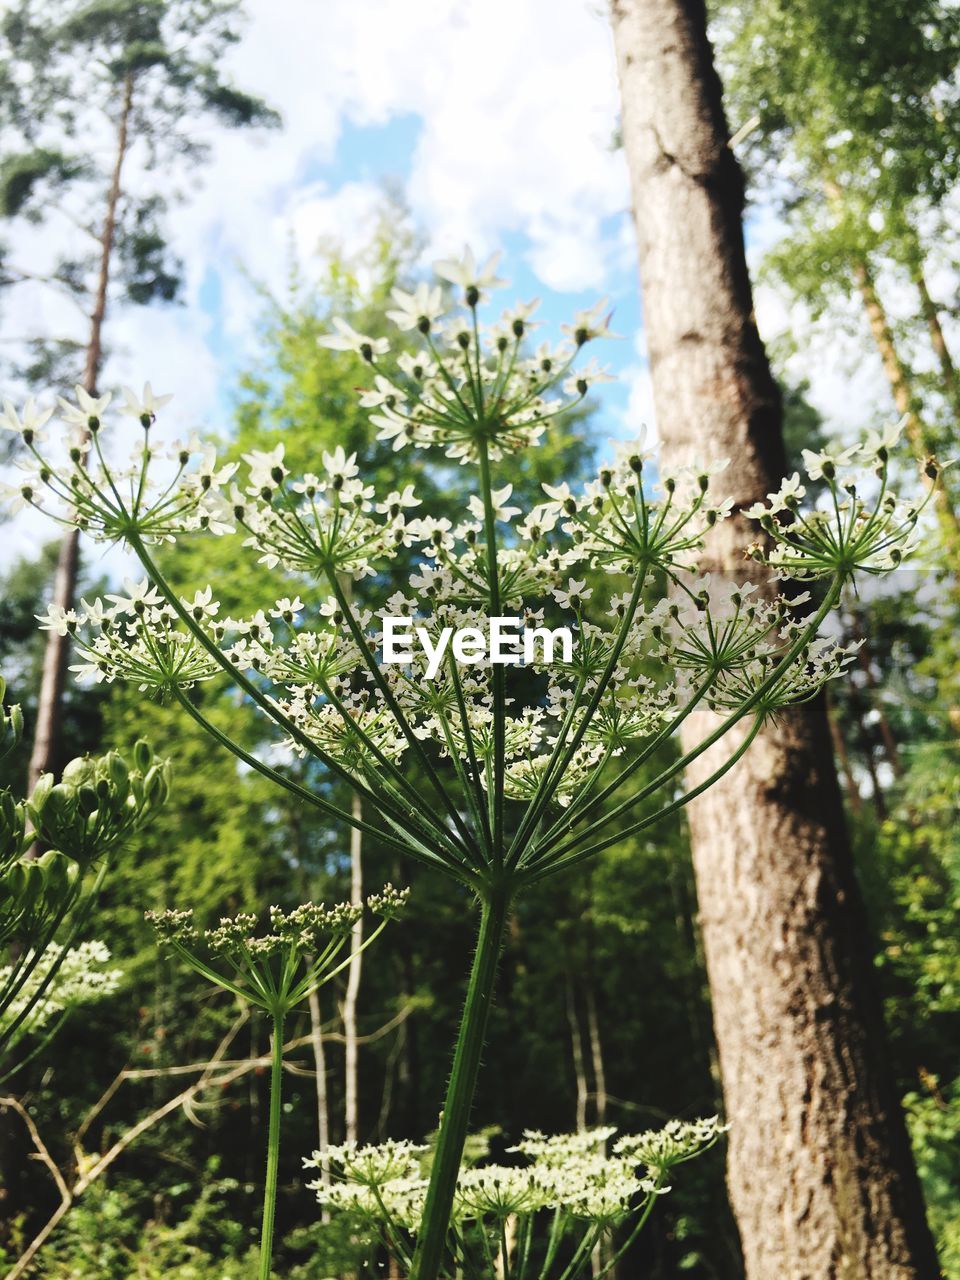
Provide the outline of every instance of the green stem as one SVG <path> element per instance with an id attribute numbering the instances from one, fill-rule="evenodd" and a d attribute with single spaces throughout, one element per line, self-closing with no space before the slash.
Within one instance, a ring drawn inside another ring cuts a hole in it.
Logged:
<path id="1" fill-rule="evenodd" d="M 410 1280 L 437 1280 L 443 1261 L 449 1223 L 488 1021 L 505 924 L 510 902 L 509 893 L 499 889 L 484 900 L 475 954 L 470 975 L 427 1195 L 422 1226 Z"/>
<path id="2" fill-rule="evenodd" d="M 273 1014 L 273 1036 L 267 1157 L 262 1226 L 259 1273 L 259 1280 L 270 1280 L 278 1181 L 283 1061 L 283 1033 L 284 1013 L 280 1011 Z"/>

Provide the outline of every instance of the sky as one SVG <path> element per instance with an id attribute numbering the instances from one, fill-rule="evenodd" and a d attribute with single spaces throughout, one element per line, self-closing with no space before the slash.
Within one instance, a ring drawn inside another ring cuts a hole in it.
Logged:
<path id="1" fill-rule="evenodd" d="M 224 69 L 242 88 L 262 95 L 283 116 L 283 130 L 231 132 L 210 128 L 211 160 L 189 179 L 187 201 L 173 206 L 169 218 L 173 247 L 187 267 L 182 302 L 176 306 L 114 309 L 107 321 L 111 350 L 100 388 L 151 381 L 155 391 L 176 393 L 165 418 L 178 433 L 190 428 L 227 431 L 239 374 L 256 355 L 261 286 L 283 292 L 292 252 L 306 274 L 318 270 L 318 245 L 333 238 L 348 251 L 365 244 L 387 181 L 401 185 L 426 245 L 423 264 L 457 254 L 467 242 L 479 253 L 503 250 L 501 273 L 513 283 L 501 301 L 539 296 L 547 335 L 580 308 L 608 296 L 620 338 L 595 351 L 618 374 L 618 382 L 599 387 L 601 438 L 656 432 L 645 356 L 627 173 L 623 153 L 614 146 L 619 105 L 612 43 L 603 0 L 283 0 L 247 0 L 248 22 Z M 810 360 L 814 399 L 840 416 L 884 394 L 875 362 L 840 344 L 830 365 Z M 77 327 L 62 302 L 39 290 L 19 290 L 0 314 L 0 337 Z M 13 237 L 11 255 L 27 265 L 39 262 L 70 229 L 29 227 Z M 28 514 L 4 530 L 0 560 L 31 550 L 49 531 Z M 774 212 L 755 208 L 746 225 L 753 259 L 781 233 Z M 758 321 L 768 338 L 791 319 L 780 299 L 763 288 L 758 293 Z"/>

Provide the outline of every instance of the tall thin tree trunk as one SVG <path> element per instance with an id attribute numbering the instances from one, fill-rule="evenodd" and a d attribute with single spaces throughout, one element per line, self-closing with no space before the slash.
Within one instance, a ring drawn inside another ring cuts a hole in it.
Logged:
<path id="1" fill-rule="evenodd" d="M 893 730 L 881 700 L 879 686 L 874 670 L 867 638 L 864 634 L 860 613 L 855 607 L 850 613 L 850 622 L 849 629 L 852 640 L 861 642 L 857 651 L 857 663 L 864 675 L 866 686 L 870 696 L 870 711 L 875 714 L 886 757 L 895 777 L 902 777 L 903 769 L 899 751 Z"/>
<path id="2" fill-rule="evenodd" d="M 90 323 L 83 382 L 84 390 L 95 396 L 102 360 L 102 331 L 106 313 L 111 264 L 115 243 L 117 213 L 121 192 L 122 169 L 128 148 L 128 131 L 133 99 L 133 75 L 129 72 L 125 79 L 117 129 L 115 162 L 107 195 L 102 232 L 99 271 Z M 69 638 L 50 631 L 46 643 L 38 701 L 37 716 L 28 773 L 30 787 L 43 773 L 51 771 L 55 763 L 62 716 L 62 705 L 69 650 Z M 63 536 L 53 586 L 53 603 L 63 609 L 72 607 L 75 597 L 78 572 L 78 531 L 70 530 Z"/>
<path id="3" fill-rule="evenodd" d="M 606 1122 L 608 1099 L 606 1085 L 605 1068 L 593 977 L 591 973 L 586 985 L 585 998 L 588 1033 L 591 1057 L 591 1066 L 594 1083 L 594 1097 L 595 1119 L 598 1125 L 603 1126 Z"/>
<path id="4" fill-rule="evenodd" d="M 852 768 L 849 754 L 844 736 L 835 711 L 828 704 L 828 720 L 835 757 L 839 765 L 844 778 L 847 799 L 851 809 L 856 815 L 862 811 L 863 801 Z"/>
<path id="5" fill-rule="evenodd" d="M 330 1144 L 330 1121 L 326 1066 L 326 1057 L 319 992 L 312 989 L 308 998 L 311 1044 L 314 1058 L 316 1081 L 318 1149 L 321 1154 L 320 1179 L 322 1186 L 329 1187 L 331 1180 L 329 1165 L 323 1156 Z M 325 1223 L 330 1221 L 330 1208 L 325 1204 L 321 1211 L 321 1221 Z"/>
<path id="6" fill-rule="evenodd" d="M 928 329 L 932 346 L 940 368 L 943 393 L 955 416 L 960 420 L 960 381 L 940 320 L 940 309 L 930 294 L 924 270 L 919 258 L 918 247 L 918 259 L 911 264 L 911 275 L 920 297 L 921 307 Z"/>
<path id="7" fill-rule="evenodd" d="M 869 326 L 876 345 L 897 411 L 905 418 L 906 433 L 916 458 L 922 467 L 929 456 L 935 453 L 935 443 L 919 413 L 908 370 L 900 356 L 889 320 L 867 263 L 862 260 L 854 263 L 854 278 L 862 298 Z M 953 561 L 960 546 L 960 518 L 955 508 L 952 495 L 944 478 L 935 499 L 942 539 Z"/>
<path id="8" fill-rule="evenodd" d="M 363 919 L 357 921 L 352 931 L 350 947 L 351 953 L 343 1010 L 345 1049 L 344 1108 L 346 1142 L 358 1141 L 359 1120 L 358 1107 L 358 1055 L 357 1010 L 362 968 L 361 948 L 363 940 Z M 363 903 L 362 847 L 362 832 L 352 827 L 350 841 L 351 867 L 351 902 L 356 905 Z M 359 821 L 362 817 L 362 800 L 355 794 L 352 804 L 353 817 Z"/>
<path id="9" fill-rule="evenodd" d="M 571 1052 L 575 1075 L 576 1097 L 576 1130 L 579 1134 L 586 1129 L 587 1115 L 588 1088 L 581 1028 L 576 1006 L 576 997 L 572 978 L 568 972 L 566 983 L 566 1008 L 571 1040 Z"/>
<path id="10" fill-rule="evenodd" d="M 728 1179 L 749 1280 L 934 1280 L 939 1270 L 884 1045 L 880 1006 L 822 702 L 798 708 L 767 729 L 733 772 L 689 806 L 692 847 L 728 1120 Z M 658 429 L 668 465 L 706 454 L 733 459 L 717 490 L 732 497 L 737 513 L 775 487 L 785 468 L 780 398 L 755 323 L 742 234 L 743 179 L 732 151 L 701 0 L 613 0 L 613 23 L 622 94 L 622 133 L 632 180 L 642 287 Z M 755 533 L 738 514 L 719 529 L 704 563 L 715 572 L 750 573 L 742 552 Z M 705 778 L 736 745 L 735 733 L 689 771 L 691 784 Z M 711 722 L 702 715 L 684 739 L 699 739 Z"/>

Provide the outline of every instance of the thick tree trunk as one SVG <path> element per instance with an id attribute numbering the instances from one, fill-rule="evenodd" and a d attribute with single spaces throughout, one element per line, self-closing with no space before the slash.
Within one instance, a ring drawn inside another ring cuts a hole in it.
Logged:
<path id="1" fill-rule="evenodd" d="M 689 820 L 730 1137 L 727 1174 L 750 1280 L 933 1280 L 939 1273 L 904 1126 L 884 1052 L 881 1015 L 822 703 L 797 709 L 763 734 L 737 768 L 690 806 Z M 772 489 L 785 468 L 780 401 L 755 324 L 742 235 L 743 178 L 732 152 L 700 0 L 613 0 L 613 21 L 622 93 L 624 142 L 633 185 L 643 297 L 658 428 L 668 463 L 705 455 L 730 457 L 732 464 L 720 479 L 739 511 Z M 754 536 L 741 518 L 726 522 L 709 551 L 708 568 L 746 575 L 743 546 Z M 708 775 L 736 744 L 728 740 L 691 770 L 690 783 Z M 707 724 L 701 716 L 687 738 L 700 738 Z"/>
<path id="2" fill-rule="evenodd" d="M 122 169 L 128 148 L 128 130 L 133 98 L 133 76 L 129 73 L 125 79 L 117 130 L 115 162 L 107 195 L 102 232 L 98 278 L 94 298 L 82 386 L 91 395 L 95 395 L 102 362 L 102 331 L 106 313 L 111 264 L 115 241 L 117 213 L 121 192 Z M 28 773 L 31 788 L 42 773 L 52 771 L 55 765 L 61 722 L 61 714 L 69 651 L 69 638 L 50 631 L 48 635 L 43 662 L 36 722 Z M 71 608 L 75 600 L 79 558 L 77 530 L 69 530 L 62 540 L 53 587 L 53 603 L 63 609 Z"/>
<path id="3" fill-rule="evenodd" d="M 362 969 L 363 922 L 358 920 L 352 931 L 350 945 L 351 954 L 343 1010 L 345 1050 L 344 1106 L 346 1142 L 358 1141 L 359 1120 L 358 1107 L 358 1052 L 357 1011 Z M 352 827 L 350 840 L 351 862 L 351 901 L 355 906 L 363 903 L 362 852 L 362 832 Z M 353 816 L 358 819 L 362 818 L 362 802 L 358 796 L 353 796 Z"/>

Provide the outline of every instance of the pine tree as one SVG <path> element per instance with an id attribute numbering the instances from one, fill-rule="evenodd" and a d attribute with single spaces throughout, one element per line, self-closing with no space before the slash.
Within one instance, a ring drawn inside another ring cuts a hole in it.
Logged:
<path id="1" fill-rule="evenodd" d="M 881 1017 L 823 706 L 816 702 L 797 708 L 762 733 L 742 763 L 689 807 L 691 838 L 727 1115 L 730 1121 L 729 1183 L 749 1280 L 812 1277 L 836 1280 L 932 1280 L 939 1270 L 885 1053 Z M 613 20 L 622 95 L 624 144 L 633 186 L 643 299 L 658 427 L 666 459 L 674 464 L 691 454 L 730 457 L 723 479 L 735 513 L 774 488 L 785 469 L 781 399 L 756 327 L 742 232 L 743 180 L 729 138 L 702 0 L 613 0 Z M 711 546 L 704 568 L 748 578 L 743 552 L 755 535 L 741 516 Z M 708 753 L 689 780 L 695 783 L 715 767 Z"/>
<path id="2" fill-rule="evenodd" d="M 25 378 L 79 382 L 90 396 L 96 396 L 104 355 L 104 330 L 110 304 L 122 298 L 139 305 L 175 297 L 179 286 L 178 265 L 171 257 L 164 221 L 172 175 L 202 161 L 208 149 L 198 136 L 205 121 L 236 128 L 277 124 L 277 116 L 261 100 L 234 87 L 219 69 L 223 54 L 238 39 L 239 0 L 110 0 L 65 4 L 52 0 L 23 0 L 3 16 L 0 34 L 6 52 L 0 61 L 0 126 L 6 157 L 0 165 L 0 211 L 6 219 L 59 239 L 69 227 L 68 250 L 46 271 L 21 270 L 7 262 L 0 277 L 7 299 L 18 288 L 53 287 L 67 293 L 88 317 L 83 341 L 25 341 Z M 51 633 L 45 656 L 29 772 L 31 781 L 55 764 L 68 641 Z M 62 541 L 52 592 L 56 604 L 69 608 L 75 595 L 79 541 L 73 531 Z"/>

